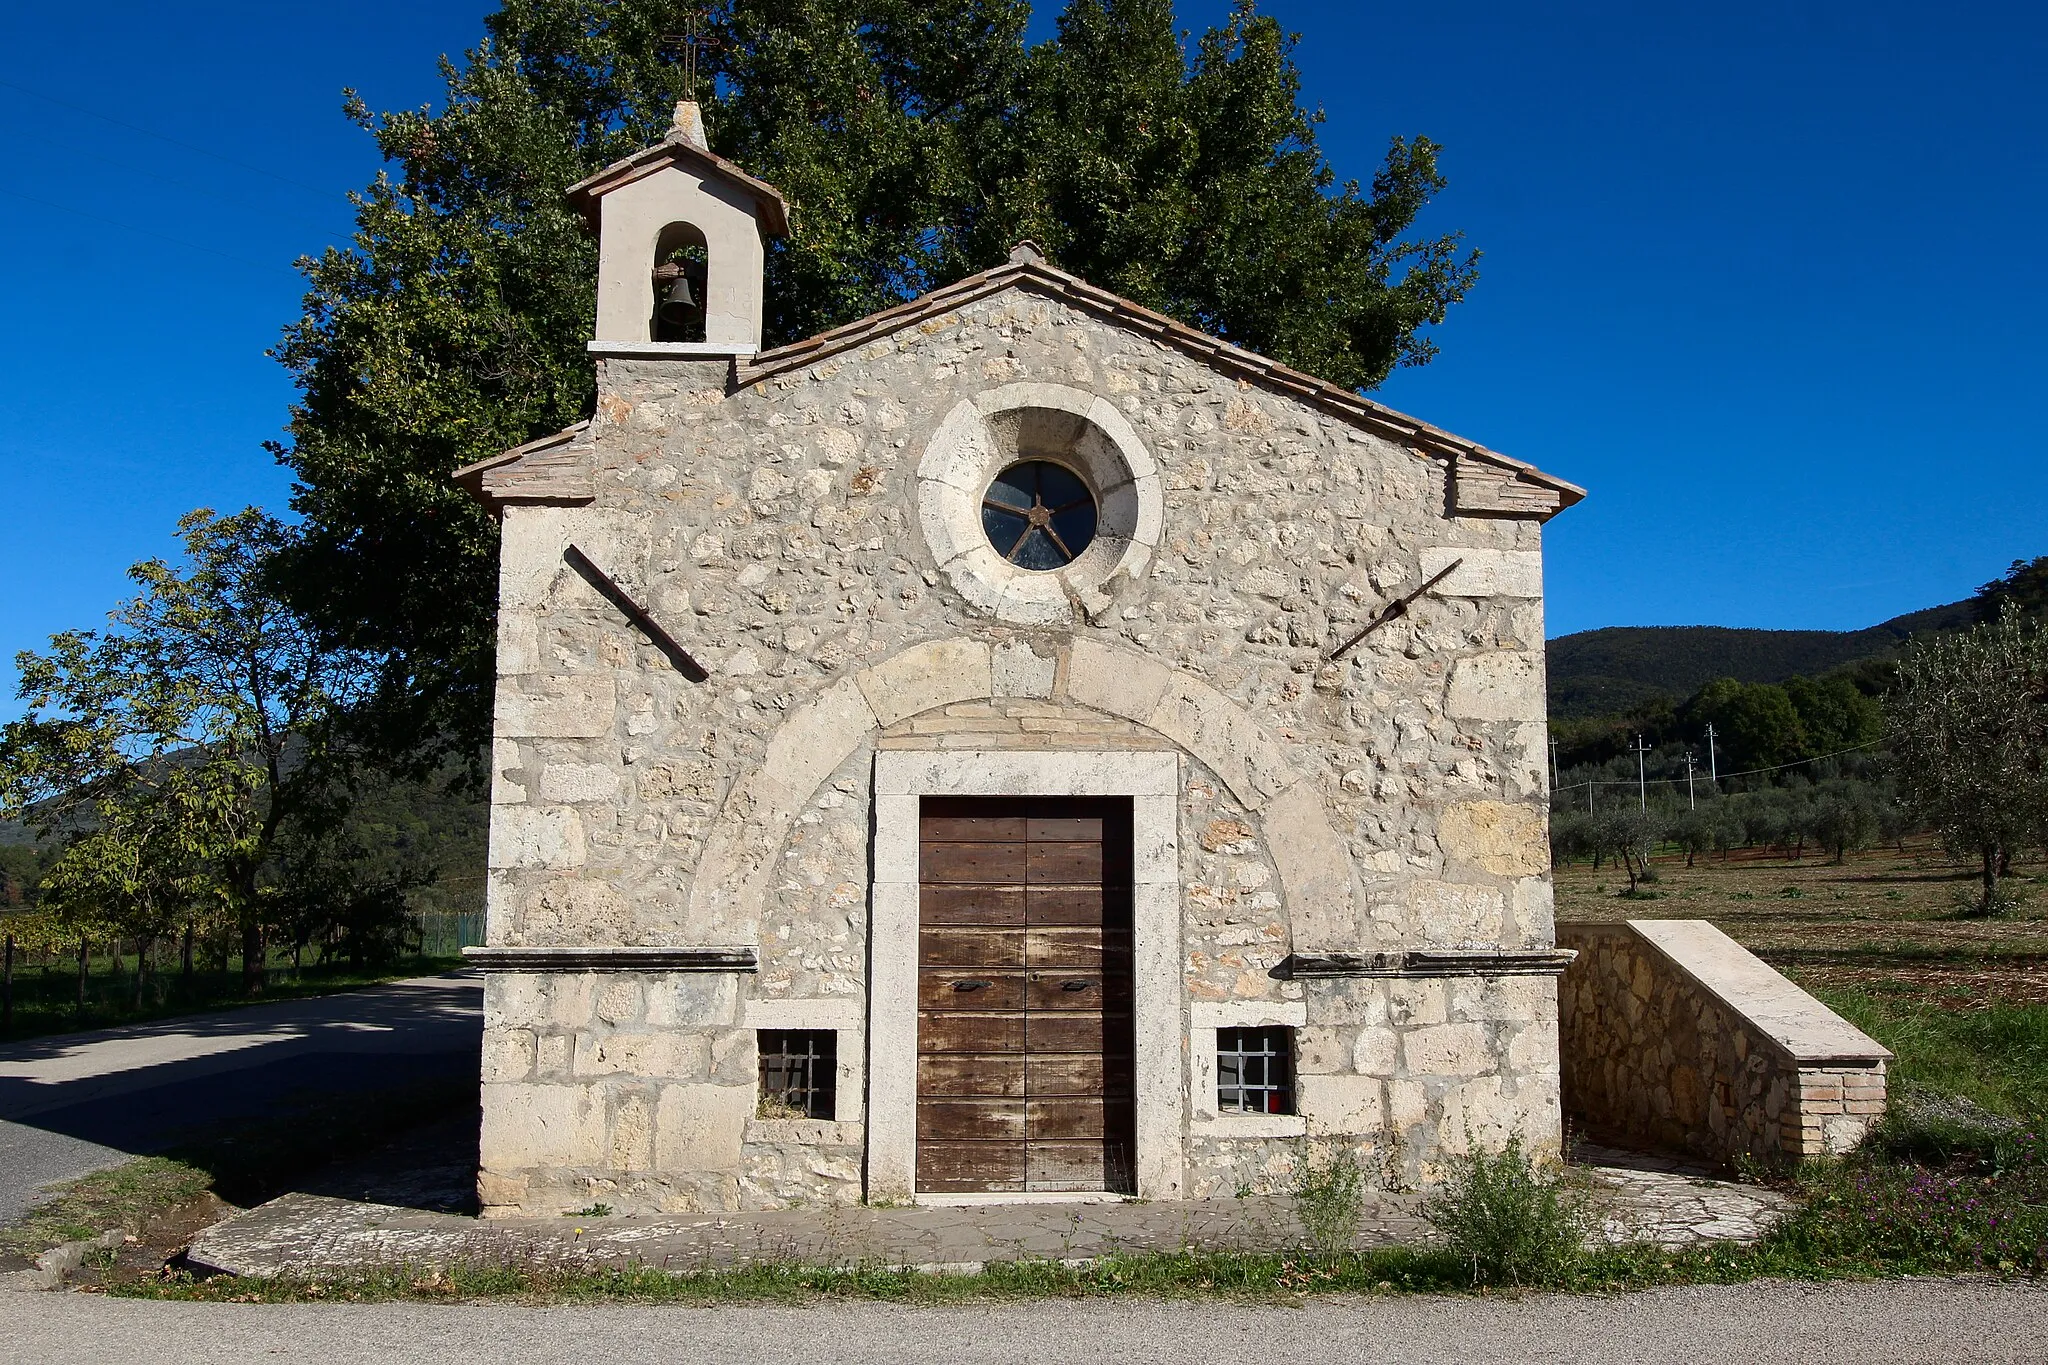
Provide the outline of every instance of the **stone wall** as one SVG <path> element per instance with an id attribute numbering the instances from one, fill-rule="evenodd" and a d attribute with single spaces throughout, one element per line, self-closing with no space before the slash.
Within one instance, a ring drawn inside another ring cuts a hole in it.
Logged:
<path id="1" fill-rule="evenodd" d="M 1383 952 L 1423 945 L 1546 948 L 1553 939 L 1545 823 L 1540 527 L 1528 518 L 1448 516 L 1445 463 L 1052 299 L 1013 290 L 760 385 L 729 392 L 724 361 L 605 359 L 586 446 L 597 499 L 591 507 L 508 507 L 504 523 L 488 941 L 493 945 L 759 945 L 761 972 L 730 980 L 734 1011 L 661 1026 L 696 1035 L 675 1045 L 709 1058 L 750 1002 L 861 999 L 868 962 L 870 765 L 877 748 L 1171 748 L 1181 754 L 1182 955 L 1187 1002 L 1314 1005 L 1304 1043 L 1303 1122 L 1317 1132 L 1396 1134 L 1418 1170 L 1464 1134 L 1515 1126 L 1540 1145 L 1557 1139 L 1552 982 L 1516 982 L 1494 1004 L 1452 981 L 1301 986 L 1273 972 L 1289 952 Z M 580 1073 L 538 1040 L 640 1027 L 584 1014 L 575 988 L 510 986 L 493 1011 L 485 1154 L 487 1204 L 588 1203 L 584 1188 L 623 1191 L 621 1208 L 855 1198 L 847 1123 L 767 1131 L 738 1109 L 699 1122 L 671 1085 L 751 1086 L 751 1041 L 734 1040 L 710 1071 Z M 1157 462 L 1165 513 L 1156 557 L 1109 609 L 1061 629 L 1006 626 L 958 595 L 920 530 L 913 471 L 945 412 L 993 384 L 1060 383 L 1110 403 Z M 562 561 L 572 542 L 628 589 L 710 673 L 691 683 Z M 1271 1164 L 1271 1138 L 1189 1133 L 1190 1180 L 1207 1188 Z M 1432 597 L 1333 664 L 1322 655 L 1383 603 L 1460 557 L 1467 561 Z"/>
<path id="2" fill-rule="evenodd" d="M 1558 945 L 1579 951 L 1559 987 L 1564 1112 L 1590 1136 L 1688 1153 L 1717 1161 L 1797 1159 L 1849 1151 L 1884 1113 L 1887 1051 L 1703 920 L 1558 924 Z"/>

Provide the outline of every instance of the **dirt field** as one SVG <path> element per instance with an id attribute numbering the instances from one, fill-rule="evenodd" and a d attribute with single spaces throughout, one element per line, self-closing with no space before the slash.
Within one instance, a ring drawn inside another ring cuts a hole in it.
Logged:
<path id="1" fill-rule="evenodd" d="M 1635 898 L 1626 897 L 1627 879 L 1616 866 L 1580 863 L 1556 870 L 1557 919 L 1603 921 L 1644 918 L 1705 918 L 1773 964 L 1809 986 L 1853 988 L 1966 1010 L 2001 1003 L 2048 1004 L 2048 870 L 2037 860 L 2016 865 L 2013 889 L 2024 898 L 2019 911 L 1988 920 L 1966 912 L 1977 885 L 1973 870 L 1950 863 L 1929 840 L 1909 840 L 1905 846 L 1854 853 L 1839 867 L 1822 855 L 1795 860 L 1759 850 L 1700 856 L 1690 869 L 1682 853 L 1655 858 L 1659 881 Z"/>

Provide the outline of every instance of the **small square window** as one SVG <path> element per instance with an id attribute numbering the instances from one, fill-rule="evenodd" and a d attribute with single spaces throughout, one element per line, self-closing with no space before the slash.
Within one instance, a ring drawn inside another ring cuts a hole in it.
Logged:
<path id="1" fill-rule="evenodd" d="M 1292 1083 L 1292 1029 L 1284 1027 L 1223 1028 L 1217 1031 L 1218 1112 L 1225 1114 L 1291 1114 L 1295 1111 Z"/>
<path id="2" fill-rule="evenodd" d="M 760 1030 L 758 1034 L 759 1054 L 759 1096 L 756 1116 L 764 1118 L 791 1118 L 834 1119 L 835 1113 L 836 1049 L 837 1033 L 831 1030 Z"/>

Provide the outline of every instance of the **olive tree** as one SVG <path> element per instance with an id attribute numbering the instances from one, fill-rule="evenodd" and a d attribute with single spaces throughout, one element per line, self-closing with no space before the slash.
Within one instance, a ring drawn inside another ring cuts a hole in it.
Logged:
<path id="1" fill-rule="evenodd" d="M 1914 816 L 1939 833 L 1952 856 L 1979 862 L 1982 880 L 1980 910 L 1988 915 L 2001 907 L 1998 884 L 2016 852 L 2048 834 L 2048 634 L 2010 610 L 1998 619 L 1957 635 L 1932 639 L 1910 649 L 1899 662 L 1899 687 L 1887 704 L 1887 724 L 1901 801 Z"/>

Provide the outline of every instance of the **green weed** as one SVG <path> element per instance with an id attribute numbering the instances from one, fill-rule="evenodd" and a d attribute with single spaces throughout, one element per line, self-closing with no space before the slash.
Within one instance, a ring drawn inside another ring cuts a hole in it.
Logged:
<path id="1" fill-rule="evenodd" d="M 1472 1283 L 1483 1286 L 1524 1286 L 1554 1284 L 1569 1280 L 1580 1262 L 1593 1220 L 1588 1193 L 1559 1163 L 1538 1162 L 1528 1154 L 1518 1133 L 1497 1154 L 1473 1145 L 1467 1154 L 1449 1159 L 1445 1189 L 1424 1204 L 1424 1217 L 1444 1238 L 1451 1252 L 1470 1267 Z"/>
<path id="2" fill-rule="evenodd" d="M 1297 1215 L 1313 1249 L 1329 1257 L 1349 1250 L 1359 1230 L 1363 1214 L 1367 1171 L 1350 1146 L 1334 1145 L 1320 1161 L 1304 1150 L 1298 1161 L 1294 1189 Z"/>
<path id="3" fill-rule="evenodd" d="M 206 1171 L 168 1158 L 148 1157 L 81 1177 L 54 1189 L 49 1199 L 34 1207 L 15 1225 L 0 1229 L 0 1253 L 26 1259 L 61 1243 L 89 1238 L 113 1228 L 136 1230 L 153 1214 L 201 1196 L 211 1183 Z"/>

